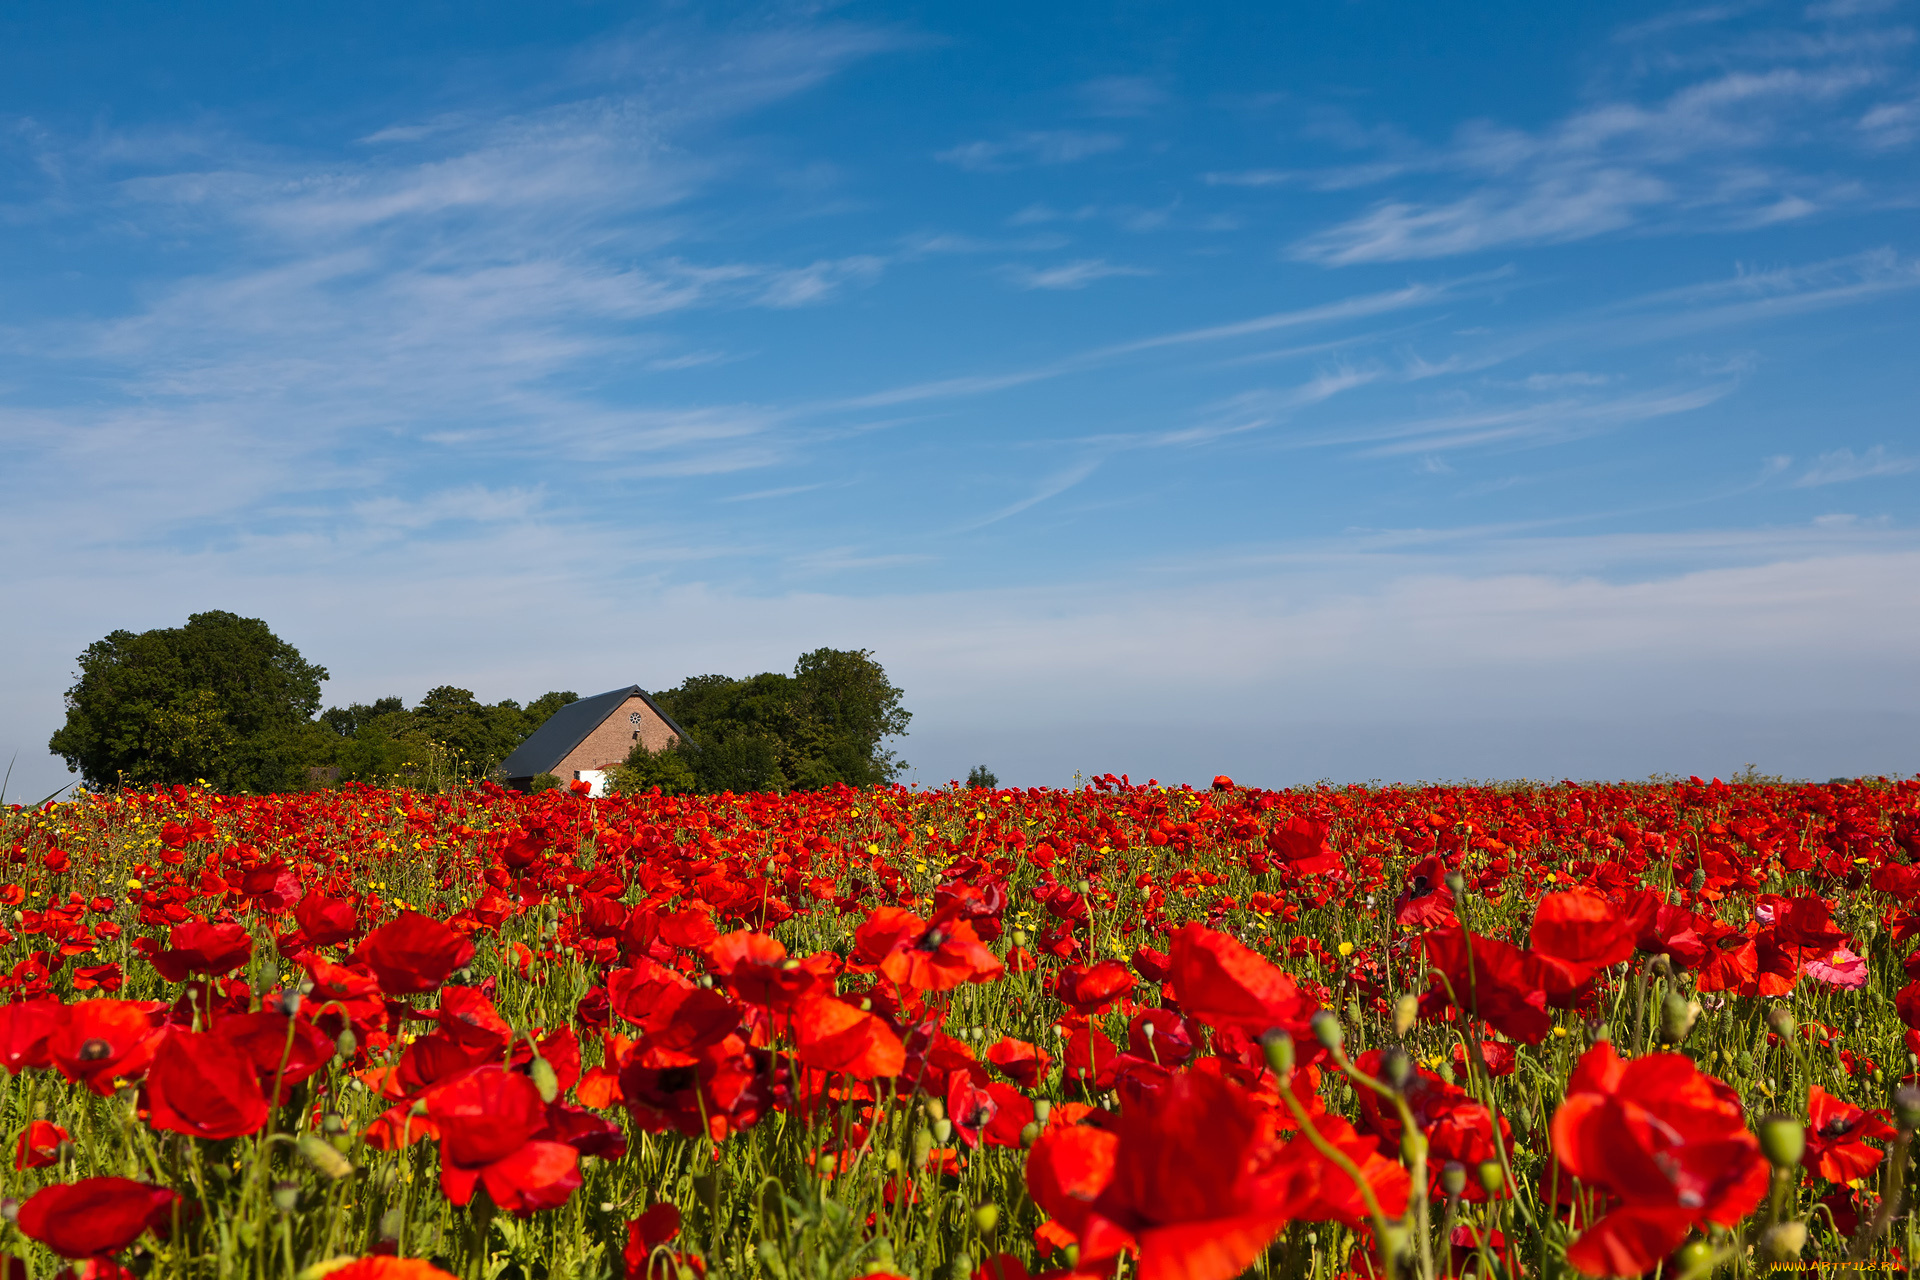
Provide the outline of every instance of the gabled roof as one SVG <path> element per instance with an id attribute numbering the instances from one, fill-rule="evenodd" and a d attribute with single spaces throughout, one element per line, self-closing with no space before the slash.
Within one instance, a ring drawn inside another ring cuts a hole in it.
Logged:
<path id="1" fill-rule="evenodd" d="M 503 761 L 502 770 L 509 779 L 529 778 L 551 771 L 612 714 L 631 697 L 639 696 L 683 742 L 692 741 L 682 728 L 639 686 L 633 685 L 578 700 L 559 709 Z"/>

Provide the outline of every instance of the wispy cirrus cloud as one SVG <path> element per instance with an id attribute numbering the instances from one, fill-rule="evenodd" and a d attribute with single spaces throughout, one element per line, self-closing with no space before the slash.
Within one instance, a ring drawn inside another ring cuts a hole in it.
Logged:
<path id="1" fill-rule="evenodd" d="M 1749 228 L 1810 218 L 1856 206 L 1873 196 L 1858 179 L 1805 163 L 1802 150 L 1812 142 L 1838 148 L 1903 146 L 1915 124 L 1910 80 L 1900 61 L 1916 34 L 1902 27 L 1872 24 L 1875 14 L 1836 15 L 1866 20 L 1869 26 L 1818 31 L 1744 31 L 1738 36 L 1710 36 L 1705 51 L 1681 46 L 1665 55 L 1665 91 L 1632 93 L 1647 76 L 1641 73 L 1547 126 L 1527 130 L 1484 120 L 1465 122 L 1445 144 L 1424 145 L 1397 131 L 1348 127 L 1328 135 L 1378 157 L 1330 165 L 1224 170 L 1203 175 L 1211 186 L 1253 188 L 1290 186 L 1330 193 L 1386 185 L 1405 189 L 1289 244 L 1289 257 L 1326 266 L 1439 258 L 1515 246 L 1569 243 L 1635 229 Z M 1750 6 L 1720 5 L 1669 13 L 1619 33 L 1619 43 L 1644 61 L 1650 45 L 1717 30 Z"/>
<path id="2" fill-rule="evenodd" d="M 1794 487 L 1817 487 L 1860 480 L 1909 474 L 1920 468 L 1920 458 L 1893 455 L 1883 446 L 1877 444 L 1857 455 L 1845 448 L 1821 454 L 1807 471 L 1794 480 Z"/>
<path id="3" fill-rule="evenodd" d="M 1066 164 L 1122 149 L 1126 141 L 1116 134 L 1076 130 L 1045 130 L 1020 133 L 1000 140 L 981 140 L 958 145 L 935 154 L 935 159 L 962 169 L 978 172 L 1003 172 L 1026 167 Z"/>
<path id="4" fill-rule="evenodd" d="M 1081 259 L 1044 268 L 1013 266 L 1004 269 L 1003 274 L 1018 287 L 1031 290 L 1070 290 L 1083 288 L 1099 280 L 1117 277 L 1142 277 L 1157 274 L 1151 269 L 1115 264 L 1102 259 Z"/>

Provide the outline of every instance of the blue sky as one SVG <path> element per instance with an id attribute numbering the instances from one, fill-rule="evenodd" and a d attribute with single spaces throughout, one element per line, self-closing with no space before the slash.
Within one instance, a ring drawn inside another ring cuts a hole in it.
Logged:
<path id="1" fill-rule="evenodd" d="M 67 780 L 45 749 L 78 651 L 111 628 L 174 625 L 207 607 L 258 615 L 332 671 L 329 702 L 459 684 L 489 699 L 780 668 L 818 644 L 876 649 L 917 715 L 904 754 L 928 784 L 985 761 L 1011 782 L 1063 783 L 1076 771 L 1262 780 L 1727 773 L 1745 763 L 1804 776 L 1916 769 L 1920 360 L 1920 68 L 1914 3 L 1553 6 L 1036 4 L 770 6 L 459 3 L 285 10 L 218 4 L 128 5 L 16 4 L 0 21 L 0 585 L 13 605 L 0 647 L 0 743 L 25 791 Z"/>

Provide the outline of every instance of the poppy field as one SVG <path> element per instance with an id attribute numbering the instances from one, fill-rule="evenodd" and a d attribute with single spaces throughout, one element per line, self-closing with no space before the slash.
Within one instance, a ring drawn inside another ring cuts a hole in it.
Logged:
<path id="1" fill-rule="evenodd" d="M 1920 781 L 1262 789 L 1142 786 L 1109 775 L 1077 790 L 891 789 L 691 797 L 346 789 L 254 798 L 177 788 L 0 812 L 1 1265 L 5 1280 L 224 1277 L 696 1280 L 700 1278 L 981 1280 L 1113 1276 L 1151 1280 L 1757 1275 L 1780 1267 L 1903 1271 L 1919 1245 L 1911 1145 L 1920 1110 Z"/>

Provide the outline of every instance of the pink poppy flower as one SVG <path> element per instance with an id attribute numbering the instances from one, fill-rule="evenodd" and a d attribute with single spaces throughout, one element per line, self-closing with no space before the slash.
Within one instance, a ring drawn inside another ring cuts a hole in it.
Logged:
<path id="1" fill-rule="evenodd" d="M 1845 948 L 1837 948 L 1831 952 L 1805 961 L 1802 973 L 1815 980 L 1840 989 L 1860 989 L 1868 981 L 1868 969 L 1865 959 Z"/>

